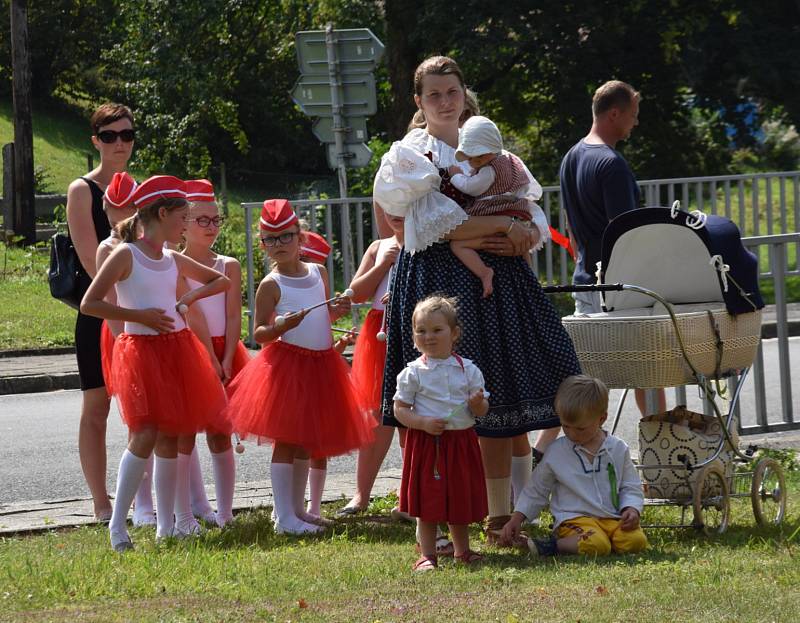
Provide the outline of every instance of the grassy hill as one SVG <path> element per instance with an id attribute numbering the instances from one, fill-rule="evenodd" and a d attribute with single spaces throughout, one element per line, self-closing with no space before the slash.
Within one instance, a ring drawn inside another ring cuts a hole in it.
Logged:
<path id="1" fill-rule="evenodd" d="M 65 193 L 68 185 L 76 177 L 87 171 L 87 155 L 92 154 L 97 163 L 97 154 L 90 140 L 90 132 L 87 120 L 77 113 L 65 108 L 34 106 L 33 128 L 34 134 L 34 167 L 44 167 L 46 189 L 51 193 Z M 10 99 L 0 100 L 0 143 L 13 142 L 12 104 Z"/>

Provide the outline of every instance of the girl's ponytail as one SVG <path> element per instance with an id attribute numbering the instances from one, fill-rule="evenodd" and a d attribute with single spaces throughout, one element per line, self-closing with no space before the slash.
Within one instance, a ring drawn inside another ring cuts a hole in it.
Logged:
<path id="1" fill-rule="evenodd" d="M 123 242 L 130 243 L 136 240 L 137 229 L 139 224 L 139 214 L 137 210 L 137 213 L 117 224 L 114 228 L 117 234 Z"/>

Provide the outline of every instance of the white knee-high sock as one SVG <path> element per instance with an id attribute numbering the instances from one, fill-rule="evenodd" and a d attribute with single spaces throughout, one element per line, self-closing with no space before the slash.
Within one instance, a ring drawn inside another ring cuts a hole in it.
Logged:
<path id="1" fill-rule="evenodd" d="M 140 483 L 147 464 L 147 459 L 136 456 L 127 449 L 123 453 L 120 463 L 117 481 L 114 505 L 109 527 L 113 542 L 116 536 L 117 540 L 129 540 L 126 523 L 129 510 L 137 489 Z"/>
<path id="2" fill-rule="evenodd" d="M 189 477 L 191 508 L 194 516 L 201 519 L 211 519 L 213 516 L 213 510 L 207 496 L 198 451 L 196 443 L 191 454 L 191 459 L 189 469 Z"/>
<path id="3" fill-rule="evenodd" d="M 309 500 L 307 512 L 314 516 L 319 517 L 321 513 L 321 502 L 324 491 L 327 472 L 327 469 L 311 468 L 309 474 Z"/>
<path id="4" fill-rule="evenodd" d="M 232 508 L 235 485 L 235 462 L 232 448 L 219 453 L 211 453 L 215 484 L 217 511 L 216 520 L 220 528 L 233 519 Z"/>
<path id="5" fill-rule="evenodd" d="M 512 456 L 511 477 L 512 492 L 514 505 L 515 504 L 521 492 L 527 485 L 532 473 L 532 453 L 530 452 L 523 456 Z"/>
<path id="6" fill-rule="evenodd" d="M 298 518 L 294 509 L 294 463 L 280 463 L 272 462 L 271 467 L 271 481 L 273 493 L 274 507 L 276 517 L 275 526 L 276 532 L 281 533 L 299 534 L 304 533 L 316 532 L 318 528 L 307 523 Z"/>
<path id="7" fill-rule="evenodd" d="M 199 531 L 199 526 L 192 513 L 190 489 L 191 454 L 178 453 L 177 458 L 177 468 L 175 488 L 175 502 L 174 506 L 175 524 L 175 529 L 176 535 L 181 536 L 193 534 Z"/>
<path id="8" fill-rule="evenodd" d="M 134 498 L 134 504 L 133 523 L 138 526 L 141 525 L 152 524 L 154 521 L 154 509 L 152 491 L 154 460 L 154 453 L 151 452 L 150 456 L 146 459 L 146 466 Z"/>
<path id="9" fill-rule="evenodd" d="M 176 493 L 177 463 L 177 458 L 167 458 L 156 455 L 154 476 L 156 495 L 157 517 L 157 527 L 156 538 L 162 538 L 173 536 L 174 530 L 174 510 Z"/>

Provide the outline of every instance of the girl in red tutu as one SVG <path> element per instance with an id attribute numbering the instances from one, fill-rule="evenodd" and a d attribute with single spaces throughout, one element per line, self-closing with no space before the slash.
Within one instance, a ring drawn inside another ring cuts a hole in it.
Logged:
<path id="1" fill-rule="evenodd" d="M 366 400 L 371 412 L 377 423 L 374 443 L 360 449 L 358 455 L 355 496 L 339 512 L 340 516 L 357 514 L 366 509 L 369 503 L 373 484 L 391 444 L 395 427 L 382 425 L 380 408 L 386 350 L 384 319 L 390 273 L 403 245 L 404 218 L 387 215 L 386 219 L 394 235 L 390 237 L 373 241 L 366 251 L 350 286 L 354 293 L 353 301 L 358 303 L 371 300 L 372 306 L 361 328 L 356 342 L 352 367 L 352 375 L 355 384 Z M 400 429 L 402 447 L 405 429 Z"/>
<path id="2" fill-rule="evenodd" d="M 99 243 L 96 258 L 97 272 L 111 253 L 122 240 L 115 226 L 136 214 L 136 208 L 133 203 L 133 197 L 138 184 L 126 171 L 114 175 L 104 194 L 103 207 L 111 227 L 110 236 Z M 134 498 L 134 511 L 132 521 L 135 526 L 155 525 L 156 521 L 152 493 L 152 479 L 154 460 L 152 452 L 147 460 L 145 472 Z M 115 339 L 124 331 L 124 322 L 117 320 L 104 320 L 101 329 L 101 361 L 106 390 L 111 397 L 114 393 L 111 381 L 111 372 Z M 116 291 L 113 287 L 108 293 L 105 300 L 113 304 L 117 304 Z"/>
<path id="3" fill-rule="evenodd" d="M 227 385 L 251 358 L 240 339 L 241 327 L 241 268 L 237 259 L 215 253 L 212 249 L 225 218 L 219 214 L 212 184 L 207 180 L 191 180 L 186 182 L 187 198 L 190 203 L 188 224 L 184 234 L 185 244 L 183 254 L 227 276 L 232 284 L 227 291 L 201 300 L 191 308 L 188 317 L 188 324 L 206 349 L 209 359 L 223 384 Z M 176 527 L 181 532 L 197 532 L 200 528 L 194 516 L 222 527 L 233 519 L 232 508 L 235 483 L 235 465 L 229 432 L 215 434 L 208 432 L 206 438 L 212 461 L 216 496 L 217 512 L 213 511 L 206 494 L 198 452 L 193 435 L 178 438 L 178 480 L 176 500 Z M 187 278 L 188 288 L 198 288 L 203 284 Z"/>
<path id="4" fill-rule="evenodd" d="M 262 244 L 275 267 L 258 286 L 255 310 L 255 340 L 266 345 L 229 386 L 232 393 L 229 406 L 235 429 L 244 437 L 274 443 L 271 470 L 276 532 L 293 534 L 312 533 L 322 529 L 304 509 L 304 494 L 308 475 L 306 459 L 340 455 L 358 448 L 372 441 L 372 422 L 351 382 L 347 362 L 332 348 L 331 321 L 348 312 L 350 303 L 340 299 L 328 305 L 322 305 L 328 298 L 328 277 L 324 267 L 300 260 L 301 232 L 296 215 L 286 199 L 264 201 L 260 222 Z"/>
<path id="5" fill-rule="evenodd" d="M 416 304 L 412 317 L 414 347 L 423 354 L 399 373 L 394 398 L 395 418 L 408 428 L 405 447 L 400 496 L 400 509 L 417 518 L 417 536 L 422 555 L 413 566 L 413 571 L 427 571 L 437 567 L 436 530 L 438 522 L 447 522 L 453 542 L 455 559 L 467 564 L 479 561 L 481 556 L 469 548 L 468 524 L 483 521 L 488 511 L 485 479 L 477 436 L 474 430 L 475 419 L 486 415 L 489 407 L 482 372 L 469 360 L 460 357 L 452 351 L 460 335 L 455 300 L 433 295 Z"/>
<path id="6" fill-rule="evenodd" d="M 186 327 L 183 316 L 194 301 L 225 291 L 230 283 L 227 277 L 186 257 L 164 248 L 164 242 L 179 243 L 186 224 L 188 205 L 184 181 L 170 176 L 156 176 L 145 181 L 134 191 L 133 202 L 137 209 L 136 215 L 117 225 L 122 241 L 103 264 L 84 297 L 81 306 L 82 313 L 110 320 L 124 320 L 124 331 L 115 342 L 110 380 L 123 418 L 131 433 L 130 440 L 120 464 L 113 512 L 109 527 L 112 547 L 118 552 L 132 548 L 126 525 L 127 514 L 146 467 L 147 459 L 155 447 L 155 481 L 157 497 L 157 539 L 174 535 L 177 436 L 203 430 L 230 431 L 230 424 L 223 417 L 225 394 L 200 342 Z M 193 278 L 205 285 L 176 298 L 179 277 Z M 112 288 L 116 287 L 117 305 L 103 300 Z M 142 236 L 137 239 L 136 232 L 140 225 Z"/>

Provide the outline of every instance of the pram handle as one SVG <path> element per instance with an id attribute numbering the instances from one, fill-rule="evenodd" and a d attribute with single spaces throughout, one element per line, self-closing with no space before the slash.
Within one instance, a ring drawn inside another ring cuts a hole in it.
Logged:
<path id="1" fill-rule="evenodd" d="M 592 284 L 570 285 L 564 285 L 546 286 L 542 287 L 542 291 L 546 293 L 580 292 L 598 292 L 621 291 L 627 288 L 625 284 L 618 283 L 616 284 Z"/>

